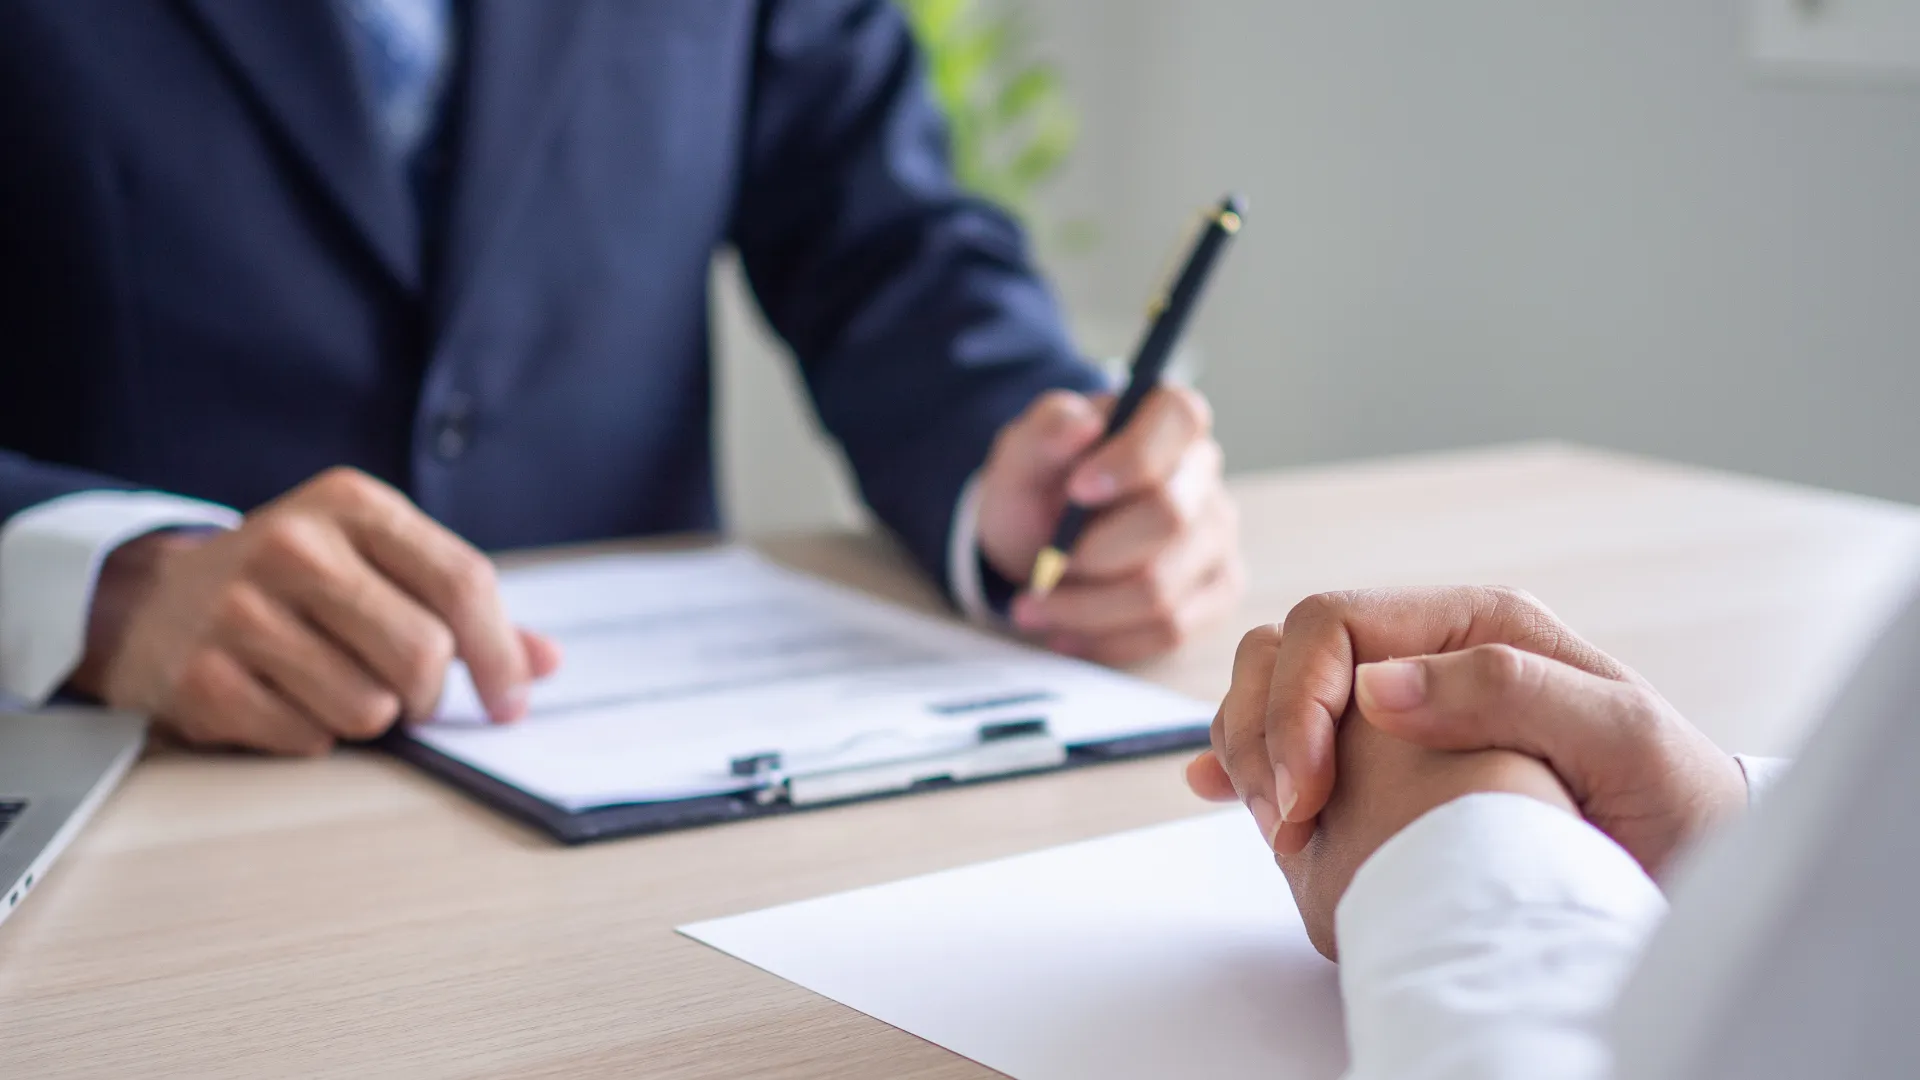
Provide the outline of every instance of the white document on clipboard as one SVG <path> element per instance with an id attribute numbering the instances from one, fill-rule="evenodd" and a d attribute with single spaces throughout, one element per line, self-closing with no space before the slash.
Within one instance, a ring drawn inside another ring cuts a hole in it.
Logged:
<path id="1" fill-rule="evenodd" d="M 556 638 L 566 657 L 559 673 L 533 686 L 528 717 L 515 725 L 489 725 L 464 668 L 450 675 L 436 721 L 411 727 L 410 735 L 441 753 L 569 811 L 746 792 L 763 782 L 739 769 L 741 760 L 771 754 L 788 763 L 843 765 L 961 751 L 978 743 L 984 729 L 1040 721 L 1066 748 L 1207 725 L 1213 709 L 1196 700 L 1091 664 L 1063 658 L 894 606 L 778 566 L 742 547 L 690 552 L 608 555 L 502 572 L 500 590 L 515 622 Z"/>

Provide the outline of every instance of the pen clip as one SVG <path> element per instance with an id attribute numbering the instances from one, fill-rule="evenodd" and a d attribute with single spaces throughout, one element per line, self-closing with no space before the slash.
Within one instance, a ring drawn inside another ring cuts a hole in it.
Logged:
<path id="1" fill-rule="evenodd" d="M 1218 212 L 1215 208 L 1203 208 L 1195 214 L 1190 226 L 1181 232 L 1177 241 L 1169 250 L 1154 280 L 1159 283 L 1158 290 L 1148 301 L 1145 314 L 1149 324 L 1158 319 L 1168 304 L 1185 260 L 1204 232 L 1216 219 Z"/>
<path id="2" fill-rule="evenodd" d="M 1221 204 L 1202 208 L 1197 214 L 1194 223 L 1183 233 L 1181 242 L 1174 247 L 1163 264 L 1158 279 L 1162 284 L 1160 290 L 1147 304 L 1146 317 L 1150 323 L 1158 318 L 1171 301 L 1171 295 L 1184 268 L 1183 260 L 1199 243 L 1206 230 L 1216 225 L 1229 237 L 1237 235 L 1243 224 L 1238 197 L 1229 195 Z"/>

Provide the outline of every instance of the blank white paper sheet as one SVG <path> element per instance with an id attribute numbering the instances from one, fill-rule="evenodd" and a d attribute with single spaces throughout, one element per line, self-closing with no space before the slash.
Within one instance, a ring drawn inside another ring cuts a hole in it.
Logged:
<path id="1" fill-rule="evenodd" d="M 689 937 L 1019 1080 L 1118 1080 L 1181 1077 L 1259 1077 L 1263 1080 L 1333 1080 L 1344 1070 L 1346 1059 L 1336 968 L 1312 950 L 1285 882 L 1244 811 L 1221 813 L 684 927 Z"/>

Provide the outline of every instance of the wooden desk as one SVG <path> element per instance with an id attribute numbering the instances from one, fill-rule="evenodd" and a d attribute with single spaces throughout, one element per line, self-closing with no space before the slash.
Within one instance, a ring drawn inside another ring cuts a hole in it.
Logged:
<path id="1" fill-rule="evenodd" d="M 672 934 L 673 925 L 1200 813 L 1171 758 L 576 850 L 560 849 L 382 756 L 346 752 L 316 763 L 162 752 L 140 765 L 100 819 L 0 933 L 0 1076 L 461 1076 L 970 1077 L 987 1070 Z M 1725 746 L 1765 752 L 1786 750 L 1875 624 L 1891 586 L 1920 565 L 1920 513 L 1907 508 L 1548 445 L 1249 476 L 1238 479 L 1255 585 L 1240 617 L 1143 674 L 1206 697 L 1220 694 L 1238 633 L 1314 590 L 1371 584 L 1500 581 L 1532 589 L 1582 631 L 1644 672 Z M 916 605 L 935 599 L 886 545 L 850 535 L 779 540 L 765 546 L 782 559 Z"/>

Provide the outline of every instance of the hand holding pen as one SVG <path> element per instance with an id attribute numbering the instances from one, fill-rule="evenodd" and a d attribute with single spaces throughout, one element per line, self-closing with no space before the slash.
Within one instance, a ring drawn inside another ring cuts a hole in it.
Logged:
<path id="1" fill-rule="evenodd" d="M 1002 433 L 980 478 L 980 549 L 994 571 L 1027 587 L 1012 603 L 1014 626 L 1057 651 L 1114 664 L 1132 663 L 1174 648 L 1207 622 L 1231 609 L 1243 587 L 1235 510 L 1222 482 L 1220 449 L 1211 434 L 1211 409 L 1191 388 L 1162 384 L 1162 375 L 1209 274 L 1240 221 L 1239 203 L 1231 198 L 1209 213 L 1205 228 L 1167 294 L 1150 309 L 1151 325 L 1134 357 L 1128 388 L 1115 400 L 1060 392 L 1043 396 Z"/>

